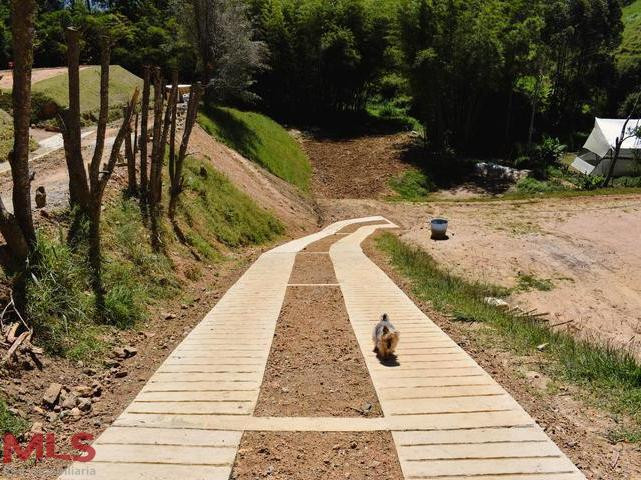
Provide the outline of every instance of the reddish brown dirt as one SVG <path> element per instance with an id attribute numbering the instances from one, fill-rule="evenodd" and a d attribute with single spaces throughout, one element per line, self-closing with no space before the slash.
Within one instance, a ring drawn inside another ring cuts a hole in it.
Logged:
<path id="1" fill-rule="evenodd" d="M 289 282 L 291 284 L 334 284 L 338 283 L 335 274 L 334 267 L 328 254 L 303 254 L 297 254 L 295 264 Z"/>
<path id="2" fill-rule="evenodd" d="M 456 322 L 434 311 L 430 305 L 413 295 L 411 285 L 393 269 L 387 257 L 377 249 L 374 243 L 374 237 L 370 237 L 363 245 L 365 253 L 396 282 L 430 318 L 461 346 L 500 384 L 513 396 L 590 480 L 628 480 L 641 478 L 641 454 L 638 445 L 623 443 L 612 444 L 607 439 L 608 433 L 621 427 L 616 418 L 586 404 L 581 398 L 582 392 L 574 386 L 553 382 L 538 372 L 542 367 L 542 360 L 534 356 L 519 356 L 511 351 L 507 351 L 488 327 L 474 323 Z"/>
<path id="3" fill-rule="evenodd" d="M 359 229 L 364 226 L 385 224 L 387 222 L 383 222 L 379 220 L 374 220 L 376 221 L 372 221 L 352 224 L 342 228 L 342 229 L 337 232 L 337 233 L 342 234 L 354 233 L 355 232 Z"/>
<path id="4" fill-rule="evenodd" d="M 392 193 L 388 185 L 390 179 L 398 175 L 409 167 L 401 161 L 401 155 L 410 140 L 409 134 L 402 133 L 392 135 L 364 136 L 351 139 L 334 139 L 305 136 L 302 143 L 312 163 L 314 192 L 320 197 L 329 198 L 379 198 Z"/>
<path id="5" fill-rule="evenodd" d="M 190 142 L 190 153 L 209 159 L 217 170 L 225 174 L 234 185 L 253 199 L 262 207 L 271 211 L 284 222 L 288 225 L 291 235 L 301 235 L 314 229 L 318 224 L 318 216 L 315 204 L 311 197 L 307 197 L 290 184 L 271 174 L 224 145 L 216 141 L 196 124 Z"/>
<path id="6" fill-rule="evenodd" d="M 312 243 L 303 249 L 303 252 L 312 253 L 328 253 L 331 245 L 345 237 L 343 234 L 334 234 Z"/>
<path id="7" fill-rule="evenodd" d="M 68 71 L 66 67 L 57 67 L 55 68 L 35 68 L 32 72 L 32 84 L 36 83 L 49 78 L 64 74 Z M 0 89 L 13 89 L 13 70 L 0 70 Z M 81 66 L 80 71 L 88 67 L 86 66 Z"/>
<path id="8" fill-rule="evenodd" d="M 255 416 L 381 416 L 380 405 L 359 347 L 348 318 L 342 295 L 338 287 L 289 287 L 277 325 L 274 339 L 260 393 Z"/>
<path id="9" fill-rule="evenodd" d="M 247 432 L 243 436 L 231 479 L 236 480 L 254 480 L 260 478 L 268 478 L 276 480 L 309 480 L 313 479 L 334 480 L 362 480 L 366 479 L 387 480 L 404 480 L 390 432 L 329 433 L 325 432 L 279 432 L 273 433 Z"/>

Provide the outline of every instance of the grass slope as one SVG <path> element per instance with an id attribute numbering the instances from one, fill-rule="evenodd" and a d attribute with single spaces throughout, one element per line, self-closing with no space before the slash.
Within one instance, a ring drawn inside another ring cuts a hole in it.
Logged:
<path id="1" fill-rule="evenodd" d="M 0 109 L 0 162 L 4 162 L 7 158 L 9 153 L 13 147 L 13 121 L 11 116 L 5 111 Z"/>
<path id="2" fill-rule="evenodd" d="M 621 71 L 625 71 L 633 68 L 637 68 L 641 61 L 641 0 L 636 0 L 623 8 L 623 14 L 624 30 L 622 43 L 617 58 L 618 66 Z"/>
<path id="3" fill-rule="evenodd" d="M 94 295 L 90 288 L 90 274 L 87 263 L 87 245 L 82 241 L 72 249 L 66 244 L 66 230 L 39 231 L 37 254 L 40 262 L 31 269 L 27 288 L 28 312 L 35 330 L 35 343 L 44 346 L 48 353 L 90 363 L 99 363 L 110 346 L 115 330 L 133 328 L 148 317 L 148 307 L 189 292 L 187 281 L 197 280 L 202 269 L 226 258 L 231 249 L 267 243 L 277 238 L 284 230 L 281 223 L 235 187 L 223 176 L 214 170 L 208 162 L 187 158 L 184 189 L 178 208 L 177 222 L 188 245 L 180 243 L 168 222 L 161 221 L 160 234 L 163 247 L 160 252 L 154 252 L 150 243 L 150 231 L 136 199 L 120 196 L 107 202 L 103 217 L 103 279 L 105 287 L 105 308 L 101 321 L 97 321 Z"/>
<path id="4" fill-rule="evenodd" d="M 588 399 L 614 412 L 627 415 L 633 419 L 634 425 L 629 430 L 617 432 L 617 436 L 632 441 L 641 439 L 641 365 L 627 352 L 578 340 L 568 334 L 552 330 L 540 319 L 521 316 L 486 303 L 483 299 L 488 296 L 502 296 L 508 293 L 505 289 L 487 284 L 470 282 L 449 273 L 436 263 L 427 252 L 404 243 L 393 234 L 387 233 L 377 239 L 377 247 L 389 256 L 394 267 L 410 281 L 413 291 L 420 299 L 430 302 L 436 310 L 449 314 L 459 321 L 482 322 L 492 330 L 488 334 L 494 337 L 499 334 L 503 346 L 523 354 L 541 356 L 541 364 L 545 365 L 546 373 L 554 378 L 575 383 L 583 388 Z M 537 345 L 548 344 L 543 352 L 537 351 Z"/>
<path id="5" fill-rule="evenodd" d="M 113 64 L 110 68 L 110 94 L 109 103 L 114 115 L 119 114 L 119 108 L 130 99 L 135 87 L 142 88 L 142 79 L 119 66 Z M 80 70 L 81 110 L 85 118 L 95 115 L 99 109 L 100 95 L 100 66 L 91 66 Z M 68 107 L 68 76 L 64 74 L 49 78 L 33 84 L 33 92 L 47 98 L 64 107 Z"/>
<path id="6" fill-rule="evenodd" d="M 230 108 L 217 107 L 208 108 L 199 114 L 199 123 L 208 133 L 249 159 L 257 163 L 275 175 L 305 191 L 309 191 L 309 185 L 311 173 L 311 166 L 309 160 L 296 140 L 281 126 L 266 116 L 253 112 L 245 112 Z"/>

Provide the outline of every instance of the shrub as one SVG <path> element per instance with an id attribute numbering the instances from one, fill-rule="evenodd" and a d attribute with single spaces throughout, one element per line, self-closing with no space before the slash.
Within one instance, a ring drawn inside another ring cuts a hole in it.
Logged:
<path id="1" fill-rule="evenodd" d="M 399 177 L 393 178 L 390 181 L 390 186 L 399 196 L 402 200 L 416 201 L 425 199 L 428 194 L 436 189 L 435 185 L 429 177 L 423 172 L 416 170 L 408 170 Z"/>

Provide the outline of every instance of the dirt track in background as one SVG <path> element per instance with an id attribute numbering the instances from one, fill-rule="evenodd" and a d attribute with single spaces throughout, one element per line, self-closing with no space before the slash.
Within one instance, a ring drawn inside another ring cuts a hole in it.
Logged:
<path id="1" fill-rule="evenodd" d="M 301 142 L 311 161 L 313 170 L 312 184 L 315 194 L 321 198 L 380 198 L 393 193 L 389 187 L 389 180 L 407 169 L 408 165 L 401 160 L 402 153 L 410 140 L 409 135 L 405 133 L 390 135 L 376 135 L 347 139 L 336 139 L 306 135 Z"/>

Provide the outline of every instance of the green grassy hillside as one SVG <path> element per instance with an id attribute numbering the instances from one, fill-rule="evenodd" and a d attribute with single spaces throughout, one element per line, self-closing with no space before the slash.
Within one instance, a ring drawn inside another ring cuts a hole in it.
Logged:
<path id="1" fill-rule="evenodd" d="M 6 112 L 0 109 L 0 162 L 6 161 L 8 154 L 11 150 L 13 145 L 13 124 L 12 117 Z"/>
<path id="2" fill-rule="evenodd" d="M 208 108 L 199 115 L 199 123 L 208 133 L 249 159 L 257 163 L 275 175 L 298 187 L 304 191 L 308 191 L 311 172 L 311 166 L 309 160 L 296 140 L 280 125 L 264 115 L 252 112 L 245 112 L 230 108 L 220 108 Z"/>
<path id="3" fill-rule="evenodd" d="M 621 47 L 617 57 L 618 66 L 621 71 L 626 71 L 632 68 L 637 68 L 641 62 L 641 0 L 637 0 L 624 7 L 623 12 L 623 20 L 625 27 Z"/>
<path id="4" fill-rule="evenodd" d="M 142 88 L 142 79 L 119 66 L 113 64 L 110 69 L 110 94 L 109 103 L 114 116 L 118 116 L 120 108 L 129 100 L 136 86 Z M 81 110 L 85 119 L 89 119 L 98 112 L 100 99 L 100 66 L 90 66 L 80 71 L 81 103 Z M 68 75 L 59 75 L 33 84 L 34 97 L 45 97 L 61 106 L 68 107 Z"/>

